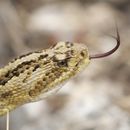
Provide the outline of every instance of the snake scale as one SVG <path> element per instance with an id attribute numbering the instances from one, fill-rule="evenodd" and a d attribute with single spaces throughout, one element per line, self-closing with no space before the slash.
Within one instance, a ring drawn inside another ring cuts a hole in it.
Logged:
<path id="1" fill-rule="evenodd" d="M 20 56 L 17 58 L 13 60 L 7 65 L 4 67 L 0 69 L 0 116 L 5 115 L 8 109 L 10 111 L 24 104 L 32 102 L 38 101 L 56 92 L 62 86 L 61 84 L 68 80 L 72 77 L 74 76 L 82 70 L 89 64 L 91 59 L 104 57 L 109 55 L 116 51 L 118 48 L 120 44 L 120 39 L 118 31 L 117 32 L 117 38 L 116 36 L 117 43 L 115 47 L 110 51 L 102 54 L 90 55 L 89 55 L 87 47 L 84 44 L 68 42 L 59 42 L 52 46 L 48 49 L 39 51 L 37 51 Z"/>

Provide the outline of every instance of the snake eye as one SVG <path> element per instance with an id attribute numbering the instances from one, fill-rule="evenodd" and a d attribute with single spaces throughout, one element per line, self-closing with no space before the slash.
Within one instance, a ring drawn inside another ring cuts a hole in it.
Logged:
<path id="1" fill-rule="evenodd" d="M 56 64 L 60 67 L 68 67 L 68 66 L 67 62 L 68 64 L 67 59 L 63 60 L 61 60 Z"/>

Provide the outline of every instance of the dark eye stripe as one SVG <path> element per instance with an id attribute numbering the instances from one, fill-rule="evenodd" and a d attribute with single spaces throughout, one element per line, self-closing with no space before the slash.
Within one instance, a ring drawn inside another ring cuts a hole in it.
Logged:
<path id="1" fill-rule="evenodd" d="M 17 76 L 17 78 L 20 74 L 23 67 L 27 65 L 28 66 L 32 65 L 31 64 L 36 62 L 36 60 L 32 60 L 30 61 L 26 61 L 20 64 L 15 68 L 14 69 L 7 72 L 7 74 L 2 78 L 4 79 L 0 79 L 0 85 L 4 85 L 11 79 L 13 78 L 11 77 Z M 21 70 L 20 71 L 20 69 L 21 69 Z"/>

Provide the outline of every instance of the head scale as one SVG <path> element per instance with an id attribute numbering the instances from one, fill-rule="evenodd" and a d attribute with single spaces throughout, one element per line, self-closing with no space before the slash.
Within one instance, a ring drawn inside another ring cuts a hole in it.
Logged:
<path id="1" fill-rule="evenodd" d="M 54 61 L 56 61 L 58 66 L 62 68 L 65 68 L 70 71 L 74 71 L 76 72 L 82 70 L 89 62 L 89 56 L 87 48 L 85 45 L 77 43 L 65 42 L 61 42 L 57 43 L 54 47 L 54 55 L 55 53 Z"/>

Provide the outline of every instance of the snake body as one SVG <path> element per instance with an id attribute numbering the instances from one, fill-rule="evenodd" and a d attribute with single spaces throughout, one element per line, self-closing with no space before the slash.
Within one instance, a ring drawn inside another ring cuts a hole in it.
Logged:
<path id="1" fill-rule="evenodd" d="M 11 111 L 12 110 L 24 104 L 36 101 L 38 101 L 54 93 L 60 88 L 61 84 L 68 80 L 69 79 L 74 76 L 86 67 L 89 63 L 90 62 L 89 57 L 88 51 L 85 45 L 77 43 L 65 42 L 58 42 L 58 43 L 52 46 L 48 49 L 34 52 L 23 55 L 13 60 L 7 65 L 3 68 L 0 69 L 0 115 L 3 115 L 7 113 L 7 110 Z"/>

